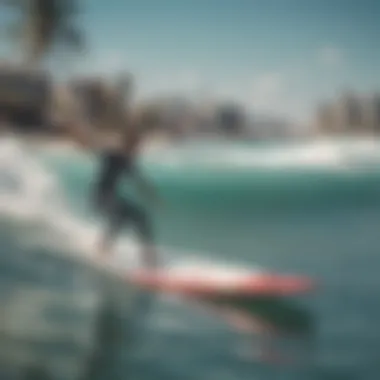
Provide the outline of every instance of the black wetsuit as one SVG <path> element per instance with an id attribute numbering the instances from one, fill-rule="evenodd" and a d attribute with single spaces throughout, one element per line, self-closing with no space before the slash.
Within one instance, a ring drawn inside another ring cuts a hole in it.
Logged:
<path id="1" fill-rule="evenodd" d="M 107 219 L 110 234 L 113 235 L 117 234 L 127 221 L 134 223 L 141 237 L 145 240 L 152 240 L 152 235 L 150 225 L 148 218 L 144 210 L 133 202 L 125 197 L 121 197 L 117 191 L 119 183 L 124 175 L 131 176 L 135 175 L 134 158 L 116 150 L 109 150 L 102 153 L 101 158 L 101 164 L 100 171 L 98 175 L 98 180 L 95 187 L 95 203 L 96 209 Z"/>

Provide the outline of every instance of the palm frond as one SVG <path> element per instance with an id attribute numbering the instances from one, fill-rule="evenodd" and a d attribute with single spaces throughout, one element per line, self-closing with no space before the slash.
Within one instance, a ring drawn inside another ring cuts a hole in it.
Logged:
<path id="1" fill-rule="evenodd" d="M 0 0 L 0 6 L 20 7 L 24 5 L 25 4 L 25 0 Z"/>
<path id="2" fill-rule="evenodd" d="M 18 12 L 21 18 L 17 20 L 16 25 L 11 25 L 10 30 L 6 32 L 6 37 L 14 41 L 21 43 L 26 59 L 31 62 L 35 63 L 42 59 L 44 55 L 52 51 L 57 47 L 68 48 L 78 51 L 82 51 L 85 45 L 84 36 L 78 27 L 74 24 L 75 18 L 79 15 L 80 11 L 78 0 L 0 0 L 0 6 L 4 5 L 11 6 Z"/>

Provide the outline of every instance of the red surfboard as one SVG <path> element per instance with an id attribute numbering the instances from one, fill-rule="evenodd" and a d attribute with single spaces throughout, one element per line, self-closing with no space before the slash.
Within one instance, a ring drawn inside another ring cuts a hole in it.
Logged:
<path id="1" fill-rule="evenodd" d="M 303 276 L 263 273 L 245 274 L 228 278 L 209 276 L 205 274 L 199 275 L 183 275 L 173 274 L 169 271 L 164 271 L 146 271 L 136 272 L 129 276 L 129 281 L 141 287 L 154 291 L 179 294 L 185 296 L 191 296 L 198 297 L 210 295 L 228 295 L 265 296 L 290 296 L 309 292 L 315 289 L 316 285 L 312 279 Z"/>

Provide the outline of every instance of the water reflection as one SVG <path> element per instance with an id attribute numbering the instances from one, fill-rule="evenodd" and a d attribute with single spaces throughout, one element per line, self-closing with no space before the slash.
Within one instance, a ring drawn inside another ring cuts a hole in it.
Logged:
<path id="1" fill-rule="evenodd" d="M 46 251 L 42 247 L 25 249 L 5 228 L 0 228 L 0 379 L 9 380 L 32 379 L 70 380 L 125 379 L 133 372 L 145 373 L 148 369 L 144 360 L 129 364 L 130 355 L 143 339 L 144 316 L 148 315 L 153 295 L 141 294 L 112 276 L 101 275 L 95 270 Z M 211 298 L 204 302 L 220 311 L 219 316 L 226 314 L 249 321 L 247 329 L 241 328 L 246 334 L 243 341 L 247 339 L 249 359 L 259 359 L 273 362 L 296 361 L 306 363 L 307 356 L 311 356 L 315 347 L 315 319 L 309 310 L 298 301 L 268 298 L 248 299 L 244 297 L 226 297 Z M 183 344 L 183 358 L 180 354 L 171 365 L 178 367 L 178 371 L 196 359 L 191 355 L 199 344 L 198 337 L 190 338 L 186 335 Z M 219 355 L 216 345 L 224 339 L 213 336 L 212 342 L 201 341 L 205 345 L 210 344 L 210 359 L 204 351 L 199 351 L 202 363 Z M 166 345 L 176 352 L 181 351 L 182 342 L 175 333 L 165 338 L 169 341 L 172 335 L 176 341 Z M 161 356 L 157 355 L 153 367 L 155 372 L 162 363 Z M 157 375 L 150 373 L 146 375 L 153 378 Z"/>
<path id="2" fill-rule="evenodd" d="M 110 373 L 117 366 L 114 362 L 117 358 L 121 343 L 126 333 L 123 329 L 129 324 L 124 322 L 131 314 L 133 299 L 136 294 L 133 289 L 128 289 L 121 281 L 98 272 L 84 265 L 72 262 L 60 255 L 52 255 L 40 248 L 26 251 L 17 245 L 17 240 L 12 239 L 3 232 L 1 236 L 0 269 L 0 379 L 60 379 L 65 380 L 107 378 L 113 378 Z"/>
<path id="3" fill-rule="evenodd" d="M 312 312 L 298 301 L 290 299 L 267 297 L 254 297 L 227 295 L 223 296 L 208 297 L 204 302 L 207 306 L 211 306 L 225 321 L 241 332 L 245 333 L 249 341 L 249 349 L 247 353 L 252 359 L 257 357 L 261 360 L 273 363 L 309 363 L 315 350 L 316 340 L 316 321 Z"/>

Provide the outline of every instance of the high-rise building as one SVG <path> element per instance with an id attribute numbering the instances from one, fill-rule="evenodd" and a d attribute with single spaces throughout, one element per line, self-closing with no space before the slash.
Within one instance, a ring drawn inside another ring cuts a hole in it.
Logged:
<path id="1" fill-rule="evenodd" d="M 364 117 L 363 102 L 361 98 L 350 92 L 346 92 L 339 98 L 335 106 L 337 130 L 343 132 L 347 133 L 354 132 L 361 132 L 364 128 Z"/>
<path id="2" fill-rule="evenodd" d="M 243 135 L 246 131 L 247 124 L 246 121 L 246 115 L 244 109 L 238 105 L 233 103 L 224 103 L 216 107 L 215 114 L 215 123 L 220 133 L 232 135 Z"/>
<path id="3" fill-rule="evenodd" d="M 346 92 L 336 101 L 329 104 L 325 104 L 319 107 L 316 114 L 316 121 L 317 133 L 322 134 L 365 134 L 369 133 L 373 134 L 380 133 L 380 94 L 374 94 L 370 96 L 359 96 L 355 94 Z"/>
<path id="4" fill-rule="evenodd" d="M 380 133 L 380 93 L 376 93 L 373 98 L 374 111 L 374 128 L 377 133 Z"/>
<path id="5" fill-rule="evenodd" d="M 370 96 L 365 99 L 365 122 L 368 130 L 373 133 L 380 133 L 380 94 L 378 93 L 377 93 Z"/>
<path id="6" fill-rule="evenodd" d="M 49 119 L 50 103 L 52 88 L 52 83 L 49 75 L 42 71 L 33 70 L 4 64 L 0 64 L 0 115 L 1 119 L 5 120 L 25 131 L 45 128 L 49 126 Z"/>
<path id="7" fill-rule="evenodd" d="M 90 121 L 97 121 L 101 119 L 105 111 L 106 105 L 106 97 L 104 87 L 104 85 L 101 80 L 97 79 L 89 78 L 77 79 L 72 81 L 70 86 L 73 94 L 80 105 L 81 112 L 84 117 Z"/>

